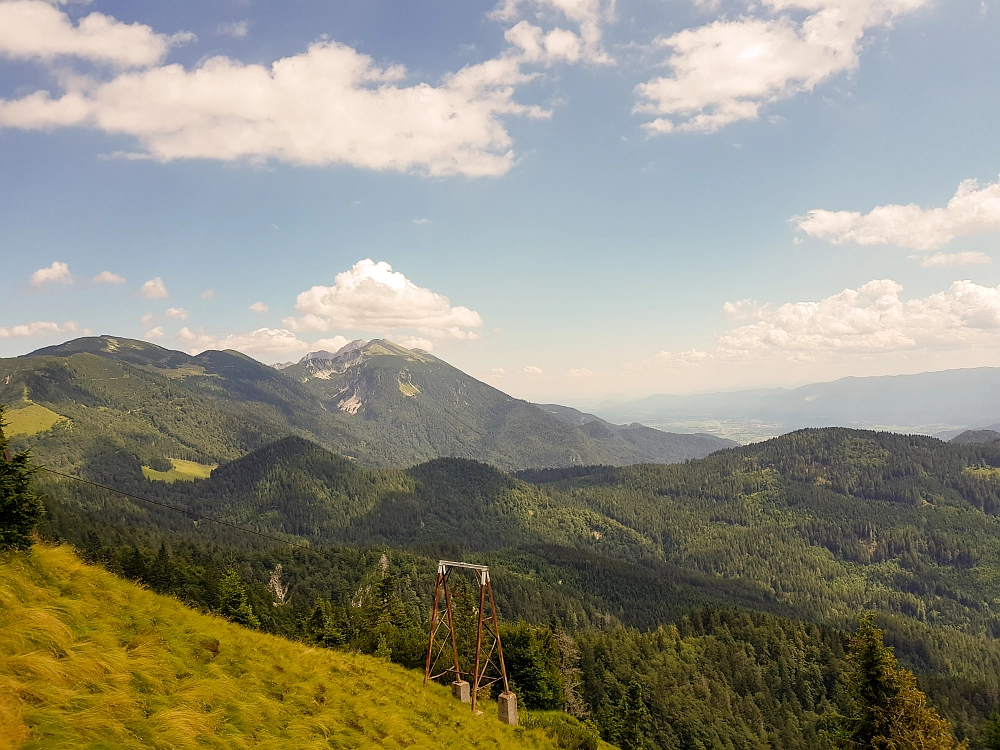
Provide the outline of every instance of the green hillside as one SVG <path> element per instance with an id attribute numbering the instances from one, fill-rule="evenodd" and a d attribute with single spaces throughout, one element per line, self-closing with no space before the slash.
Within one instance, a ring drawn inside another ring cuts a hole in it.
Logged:
<path id="1" fill-rule="evenodd" d="M 405 467 L 435 457 L 453 455 L 484 461 L 505 469 L 598 463 L 621 464 L 650 460 L 677 461 L 703 455 L 731 444 L 708 436 L 672 435 L 645 428 L 630 441 L 619 435 L 590 437 L 581 427 L 558 420 L 537 407 L 493 389 L 432 356 L 375 340 L 333 362 L 324 360 L 277 370 L 236 352 L 209 351 L 196 356 L 129 339 L 102 336 L 82 338 L 16 358 L 0 360 L 0 402 L 11 406 L 20 445 L 33 445 L 39 459 L 49 465 L 75 469 L 100 463 L 105 455 L 124 451 L 155 471 L 169 471 L 172 459 L 209 465 L 230 460 L 289 435 L 302 436 L 364 465 Z M 36 413 L 15 412 L 16 406 L 30 404 Z"/>
<path id="2" fill-rule="evenodd" d="M 421 675 L 370 657 L 309 647 L 269 635 L 255 633 L 217 618 L 189 610 L 172 598 L 154 594 L 81 562 L 67 548 L 37 547 L 30 553 L 0 558 L 0 748 L 393 748 L 549 748 L 555 746 L 541 731 L 507 728 L 489 714 L 475 717 L 440 685 L 421 688 Z"/>

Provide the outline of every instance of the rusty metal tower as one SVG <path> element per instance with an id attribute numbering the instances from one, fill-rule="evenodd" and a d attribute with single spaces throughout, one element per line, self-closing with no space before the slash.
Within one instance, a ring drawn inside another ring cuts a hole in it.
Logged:
<path id="1" fill-rule="evenodd" d="M 431 616 L 429 642 L 425 666 L 424 687 L 431 680 L 450 673 L 456 675 L 452 685 L 453 694 L 464 702 L 471 702 L 471 711 L 476 712 L 479 689 L 503 680 L 503 690 L 498 703 L 500 721 L 513 725 L 517 724 L 516 697 L 509 690 L 498 623 L 498 615 L 493 594 L 488 566 L 441 560 L 439 563 Z M 456 636 L 453 607 L 455 591 L 450 580 L 454 571 L 468 571 L 474 574 L 479 584 L 479 598 L 474 666 L 471 671 L 462 669 Z M 435 673 L 438 662 L 446 651 L 450 650 L 450 665 Z M 444 613 L 440 611 L 442 591 L 444 595 Z M 438 637 L 438 630 L 448 631 L 445 636 Z M 472 676 L 472 685 L 466 680 L 465 676 Z M 487 647 L 484 652 L 484 634 Z"/>

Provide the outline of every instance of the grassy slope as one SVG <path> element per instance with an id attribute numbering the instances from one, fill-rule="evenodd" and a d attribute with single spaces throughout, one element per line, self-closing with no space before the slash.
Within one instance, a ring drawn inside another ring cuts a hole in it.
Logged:
<path id="1" fill-rule="evenodd" d="M 30 436 L 50 430 L 58 423 L 66 421 L 64 417 L 38 404 L 29 403 L 25 406 L 16 406 L 7 411 L 5 416 L 7 421 L 4 432 L 11 437 L 23 435 Z"/>
<path id="2" fill-rule="evenodd" d="M 436 684 L 423 691 L 420 675 L 369 657 L 317 649 L 254 632 L 186 608 L 172 598 L 156 595 L 79 561 L 67 548 L 42 546 L 27 554 L 0 557 L 0 748 L 303 748 L 412 747 L 549 748 L 553 744 L 537 731 L 506 728 L 490 715 L 475 717 Z"/>
<path id="3" fill-rule="evenodd" d="M 207 465 L 181 459 L 170 459 L 173 468 L 168 471 L 158 471 L 146 466 L 141 467 L 142 473 L 147 479 L 171 483 L 175 481 L 193 481 L 197 479 L 205 479 L 211 476 L 212 471 L 217 468 L 217 464 Z"/>

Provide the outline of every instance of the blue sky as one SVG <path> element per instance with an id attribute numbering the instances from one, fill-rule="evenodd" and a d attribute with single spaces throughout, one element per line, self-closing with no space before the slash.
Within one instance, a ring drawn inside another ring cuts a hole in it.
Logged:
<path id="1" fill-rule="evenodd" d="M 310 348 L 377 336 L 424 348 L 519 397 L 571 401 L 805 382 L 836 377 L 1000 364 L 998 93 L 1000 9 L 965 0 L 772 0 L 762 3 L 569 0 L 514 2 L 295 2 L 47 3 L 42 0 L 0 0 L 0 356 L 13 356 L 90 331 L 140 338 L 187 351 L 232 346 L 268 362 L 297 359 Z"/>

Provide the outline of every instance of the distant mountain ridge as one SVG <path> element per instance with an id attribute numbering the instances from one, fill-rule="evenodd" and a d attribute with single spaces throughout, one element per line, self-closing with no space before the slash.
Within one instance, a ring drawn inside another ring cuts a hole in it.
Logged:
<path id="1" fill-rule="evenodd" d="M 279 370 L 234 351 L 209 351 L 193 356 L 145 342 L 110 336 L 85 337 L 0 362 L 0 401 L 13 409 L 34 405 L 50 413 L 54 427 L 18 437 L 46 462 L 70 468 L 90 464 L 115 451 L 131 452 L 147 466 L 173 458 L 212 464 L 228 461 L 289 435 L 300 436 L 367 466 L 404 467 L 446 455 L 486 461 L 503 470 L 587 464 L 626 464 L 647 461 L 668 462 L 703 456 L 732 444 L 718 438 L 669 434 L 644 428 L 593 437 L 581 426 L 573 425 L 479 381 L 426 352 L 406 349 L 386 340 L 354 341 L 336 353 L 316 353 Z"/>
<path id="2" fill-rule="evenodd" d="M 663 394 L 625 403 L 606 402 L 593 409 L 600 417 L 615 422 L 637 421 L 660 429 L 707 432 L 734 437 L 745 442 L 809 427 L 838 426 L 929 434 L 949 438 L 967 429 L 987 427 L 1000 419 L 1000 368 L 982 367 L 894 376 L 849 377 L 829 382 L 814 383 L 793 389 L 762 389 L 681 396 Z"/>

